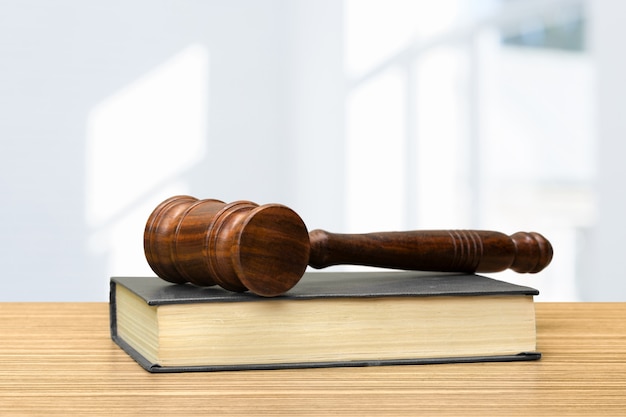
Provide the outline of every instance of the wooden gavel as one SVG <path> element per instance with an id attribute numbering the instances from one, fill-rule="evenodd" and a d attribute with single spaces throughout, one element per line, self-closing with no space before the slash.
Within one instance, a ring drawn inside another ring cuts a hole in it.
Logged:
<path id="1" fill-rule="evenodd" d="M 144 251 L 149 265 L 158 276 L 167 281 L 182 284 L 188 282 L 200 286 L 218 285 L 225 289 L 237 292 L 249 291 L 262 296 L 271 297 L 283 294 L 297 284 L 308 265 L 317 269 L 340 264 L 362 265 L 396 269 L 449 272 L 498 272 L 508 268 L 521 273 L 537 273 L 550 263 L 553 253 L 551 244 L 539 233 L 518 232 L 510 236 L 495 231 L 451 230 L 388 232 L 361 234 L 337 234 L 319 230 L 308 231 L 301 217 L 288 207 L 278 204 L 259 205 L 249 201 L 237 201 L 229 204 L 213 199 L 200 200 L 189 196 L 174 196 L 158 205 L 147 220 L 144 235 Z"/>

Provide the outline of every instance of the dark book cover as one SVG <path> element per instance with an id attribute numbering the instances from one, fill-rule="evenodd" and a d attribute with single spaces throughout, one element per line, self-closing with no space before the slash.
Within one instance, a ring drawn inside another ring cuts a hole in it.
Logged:
<path id="1" fill-rule="evenodd" d="M 300 300 L 318 298 L 340 298 L 468 296 L 508 295 L 533 296 L 539 294 L 536 289 L 472 274 L 409 272 L 371 272 L 307 272 L 296 286 L 283 295 L 272 299 Z M 293 368 L 350 367 L 388 365 L 520 361 L 537 360 L 542 356 L 537 352 L 521 352 L 515 355 L 482 356 L 439 358 L 426 358 L 374 361 L 318 362 L 274 364 L 162 367 L 149 361 L 117 335 L 115 288 L 117 284 L 123 286 L 152 306 L 189 303 L 238 302 L 264 302 L 268 299 L 249 293 L 235 293 L 216 287 L 201 288 L 188 284 L 181 285 L 169 283 L 156 277 L 112 277 L 110 296 L 110 327 L 112 340 L 144 368 L 150 372 L 171 372 L 282 369 Z"/>

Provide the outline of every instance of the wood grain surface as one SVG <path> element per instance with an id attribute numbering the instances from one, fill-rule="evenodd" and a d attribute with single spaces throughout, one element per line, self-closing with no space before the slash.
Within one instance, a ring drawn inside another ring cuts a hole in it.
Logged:
<path id="1" fill-rule="evenodd" d="M 88 415 L 117 416 L 144 415 L 168 416 L 201 415 L 312 415 L 335 416 L 397 415 L 512 416 L 572 415 L 587 416 L 626 415 L 626 303 L 537 303 L 538 347 L 544 358 L 536 362 L 464 364 L 207 373 L 149 374 L 137 365 L 110 340 L 108 324 L 108 305 L 103 303 L 4 303 L 0 305 L 0 416 L 48 415 Z"/>

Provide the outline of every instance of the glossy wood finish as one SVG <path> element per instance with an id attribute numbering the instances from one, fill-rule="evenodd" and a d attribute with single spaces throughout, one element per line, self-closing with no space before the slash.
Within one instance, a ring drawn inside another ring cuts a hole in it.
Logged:
<path id="1" fill-rule="evenodd" d="M 0 303 L 0 416 L 254 416 L 258 415 L 323 416 L 623 416 L 626 409 L 626 303 L 540 303 L 536 304 L 537 316 L 538 348 L 543 354 L 542 360 L 530 362 L 314 369 L 209 373 L 148 374 L 111 341 L 108 328 L 108 305 L 104 303 Z"/>
<path id="2" fill-rule="evenodd" d="M 173 283 L 189 282 L 201 286 L 219 285 L 226 289 L 239 292 L 248 290 L 256 294 L 269 297 L 283 294 L 297 284 L 308 265 L 319 268 L 340 264 L 352 264 L 411 270 L 454 272 L 497 272 L 509 268 L 521 273 L 537 273 L 551 262 L 553 252 L 549 241 L 537 233 L 519 232 L 511 236 L 491 231 L 459 230 L 388 232 L 361 234 L 336 234 L 317 229 L 309 233 L 302 219 L 292 210 L 280 204 L 259 205 L 248 201 L 225 202 L 212 199 L 199 200 L 189 196 L 174 196 L 157 206 L 147 221 L 144 236 L 144 248 L 147 261 L 158 276 Z"/>
<path id="3" fill-rule="evenodd" d="M 510 237 L 500 232 L 471 230 L 433 230 L 360 234 L 336 234 L 314 229 L 310 234 L 311 252 L 309 264 L 316 268 L 342 264 L 355 264 L 411 270 L 454 272 L 499 272 L 509 268 L 520 273 L 537 273 L 546 267 L 552 259 L 552 247 L 544 237 L 537 233 L 518 232 Z"/>
<path id="4" fill-rule="evenodd" d="M 237 201 L 229 204 L 213 199 L 200 200 L 187 196 L 175 196 L 161 203 L 153 212 L 147 221 L 144 236 L 144 249 L 147 261 L 158 276 L 173 283 L 189 282 L 201 286 L 209 286 L 217 284 L 226 289 L 239 292 L 249 290 L 256 294 L 269 297 L 281 294 L 291 288 L 300 280 L 307 266 L 310 247 L 307 229 L 300 217 L 290 209 L 278 204 L 259 205 L 248 201 Z"/>

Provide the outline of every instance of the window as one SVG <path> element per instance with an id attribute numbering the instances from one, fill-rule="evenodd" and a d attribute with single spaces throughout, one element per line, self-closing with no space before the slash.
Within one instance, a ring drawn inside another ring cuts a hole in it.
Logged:
<path id="1" fill-rule="evenodd" d="M 497 230 L 507 233 L 535 230 L 545 235 L 559 250 L 551 266 L 534 279 L 512 273 L 500 276 L 539 288 L 542 299 L 576 300 L 577 255 L 593 217 L 594 207 L 591 186 L 595 173 L 592 134 L 593 73 L 585 43 L 584 2 L 503 2 L 479 17 L 477 10 L 461 8 L 466 2 L 438 2 L 441 11 L 432 3 L 406 2 L 373 2 L 346 2 L 346 68 L 349 78 L 347 104 L 347 219 L 350 232 L 371 232 L 373 218 L 380 230 L 451 228 L 475 228 Z M 359 30 L 378 35 L 374 38 L 358 35 Z"/>

